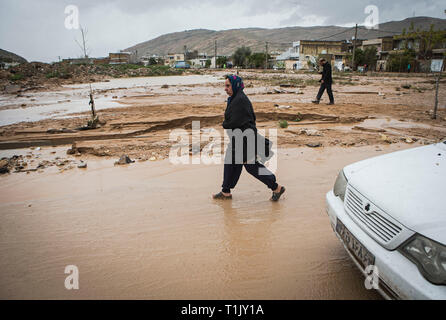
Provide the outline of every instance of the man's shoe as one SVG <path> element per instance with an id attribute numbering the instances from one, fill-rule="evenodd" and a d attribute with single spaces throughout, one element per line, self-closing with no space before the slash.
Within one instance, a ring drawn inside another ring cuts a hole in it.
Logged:
<path id="1" fill-rule="evenodd" d="M 328 102 L 330 103 L 327 103 L 327 105 L 334 105 L 336 103 L 332 102 Z"/>
<path id="2" fill-rule="evenodd" d="M 318 100 L 313 100 L 312 103 L 317 104 L 319 104 L 320 101 Z"/>

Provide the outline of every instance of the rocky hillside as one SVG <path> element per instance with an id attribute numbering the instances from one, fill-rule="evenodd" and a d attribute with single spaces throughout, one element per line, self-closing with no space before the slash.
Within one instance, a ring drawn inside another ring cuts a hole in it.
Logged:
<path id="1" fill-rule="evenodd" d="M 242 44 L 249 47 L 255 52 L 264 51 L 267 40 L 269 44 L 269 50 L 283 50 L 289 47 L 293 41 L 300 40 L 316 40 L 320 39 L 331 40 L 340 40 L 351 39 L 354 35 L 355 29 L 335 26 L 321 26 L 319 27 L 292 27 L 273 29 L 252 28 L 217 31 L 200 29 L 168 34 L 159 37 L 136 45 L 126 49 L 124 51 L 138 52 L 138 57 L 147 53 L 163 55 L 169 53 L 184 52 L 184 45 L 189 50 L 197 50 L 212 55 L 214 51 L 214 41 L 218 40 L 218 54 L 230 55 Z M 363 39 L 370 39 L 385 36 L 394 35 L 408 29 L 413 21 L 415 26 L 425 30 L 429 28 L 431 24 L 435 25 L 436 29 L 446 29 L 446 19 L 440 19 L 428 17 L 415 17 L 399 21 L 395 21 L 379 24 L 379 30 L 368 30 L 363 27 L 359 27 L 358 38 Z"/>
<path id="2" fill-rule="evenodd" d="M 17 62 L 22 63 L 27 62 L 27 60 L 20 56 L 8 51 L 1 49 L 0 50 L 0 62 Z"/>

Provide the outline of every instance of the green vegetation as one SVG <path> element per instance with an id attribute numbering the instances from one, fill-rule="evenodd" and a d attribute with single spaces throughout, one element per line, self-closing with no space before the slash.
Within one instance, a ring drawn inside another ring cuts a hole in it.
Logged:
<path id="1" fill-rule="evenodd" d="M 260 52 L 252 53 L 250 48 L 244 46 L 239 48 L 238 48 L 232 56 L 233 60 L 235 66 L 246 68 L 265 68 L 266 55 L 264 52 Z M 268 59 L 272 58 L 268 54 Z"/>
<path id="2" fill-rule="evenodd" d="M 235 66 L 242 67 L 246 67 L 247 65 L 249 56 L 251 56 L 251 49 L 244 46 L 238 48 L 233 55 L 233 61 Z"/>
<path id="3" fill-rule="evenodd" d="M 266 54 L 261 52 L 259 53 L 254 53 L 248 57 L 248 66 L 251 68 L 265 68 Z M 271 58 L 268 54 L 268 59 Z"/>
<path id="4" fill-rule="evenodd" d="M 10 76 L 10 80 L 15 81 L 21 80 L 24 79 L 24 75 L 20 73 L 15 73 L 17 74 L 13 74 Z"/>
<path id="5" fill-rule="evenodd" d="M 389 57 L 387 69 L 391 72 L 406 72 L 408 69 L 409 64 L 410 64 L 412 69 L 415 64 L 415 61 L 416 55 L 415 51 L 412 49 L 405 49 L 403 52 L 399 53 L 391 54 Z"/>
<path id="6" fill-rule="evenodd" d="M 426 60 L 430 59 L 432 56 L 432 51 L 437 44 L 441 43 L 446 36 L 446 30 L 435 30 L 435 25 L 431 23 L 429 30 L 423 31 L 419 28 L 415 29 L 413 21 L 407 32 L 404 28 L 401 35 L 395 37 L 395 39 L 400 39 L 404 40 L 403 44 L 404 46 L 404 50 L 412 49 L 416 48 L 418 54 L 421 59 Z"/>
<path id="7" fill-rule="evenodd" d="M 302 121 L 302 115 L 300 113 L 299 111 L 296 117 L 297 118 L 292 121 L 294 122 L 298 122 Z"/>
<path id="8" fill-rule="evenodd" d="M 374 70 L 377 60 L 377 48 L 374 46 L 370 47 L 368 47 L 364 50 L 357 48 L 355 51 L 355 59 L 354 64 L 357 68 L 357 66 L 362 66 L 366 64 L 368 66 L 368 70 Z M 351 61 L 352 57 L 350 56 L 347 58 Z"/>
<path id="9" fill-rule="evenodd" d="M 222 57 L 218 57 L 216 63 L 218 68 L 223 68 L 226 63 L 227 65 L 228 58 L 225 56 L 220 56 Z"/>
<path id="10" fill-rule="evenodd" d="M 288 122 L 285 120 L 279 120 L 279 126 L 282 128 L 287 128 L 288 126 Z"/>

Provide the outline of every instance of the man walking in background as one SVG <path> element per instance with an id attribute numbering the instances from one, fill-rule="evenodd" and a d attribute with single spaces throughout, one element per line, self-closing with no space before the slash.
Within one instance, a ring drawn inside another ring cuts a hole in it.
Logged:
<path id="1" fill-rule="evenodd" d="M 321 81 L 320 79 L 321 85 L 319 91 L 317 95 L 316 100 L 311 101 L 316 104 L 319 104 L 321 98 L 326 88 L 329 98 L 330 102 L 328 104 L 330 105 L 334 105 L 334 99 L 332 91 L 332 69 L 330 64 L 323 58 L 319 59 L 319 64 L 323 67 L 322 76 Z"/>

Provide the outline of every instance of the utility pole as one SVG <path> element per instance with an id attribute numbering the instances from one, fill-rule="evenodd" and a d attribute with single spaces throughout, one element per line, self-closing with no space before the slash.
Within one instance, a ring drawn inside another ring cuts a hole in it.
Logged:
<path id="1" fill-rule="evenodd" d="M 266 42 L 265 49 L 265 70 L 268 69 L 268 42 Z"/>
<path id="2" fill-rule="evenodd" d="M 354 72 L 355 69 L 355 54 L 356 48 L 357 36 L 357 32 L 358 26 L 356 23 L 355 30 L 355 34 L 353 46 L 352 64 L 352 68 Z"/>
<path id="3" fill-rule="evenodd" d="M 217 69 L 217 40 L 215 40 L 214 47 L 214 61 L 215 63 L 214 68 Z"/>

